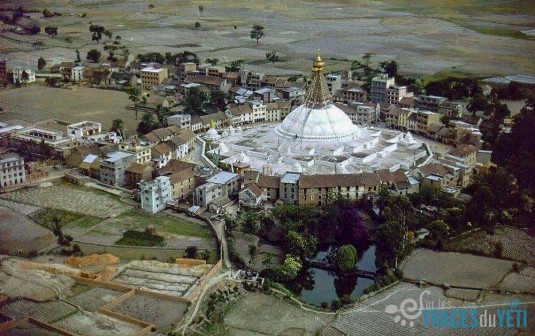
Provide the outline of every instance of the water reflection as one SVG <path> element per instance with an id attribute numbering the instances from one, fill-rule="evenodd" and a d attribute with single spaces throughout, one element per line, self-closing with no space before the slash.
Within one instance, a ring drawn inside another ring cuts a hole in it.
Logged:
<path id="1" fill-rule="evenodd" d="M 354 299 L 359 298 L 363 293 L 364 289 L 373 283 L 373 280 L 354 276 L 342 276 L 332 272 L 315 268 L 307 268 L 300 273 L 298 277 L 288 287 L 295 293 L 299 295 L 308 303 L 320 306 L 321 302 L 326 302 L 330 305 L 333 300 L 338 299 L 346 295 L 350 295 Z M 375 246 L 372 245 L 361 251 L 358 251 L 359 259 L 357 266 L 360 270 L 376 271 L 375 260 Z M 317 260 L 323 260 L 328 255 L 330 251 L 337 247 L 329 246 L 320 251 L 314 259 Z"/>

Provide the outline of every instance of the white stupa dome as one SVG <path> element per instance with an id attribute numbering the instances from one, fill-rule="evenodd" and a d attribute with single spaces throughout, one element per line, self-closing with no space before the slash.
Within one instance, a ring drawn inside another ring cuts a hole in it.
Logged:
<path id="1" fill-rule="evenodd" d="M 224 142 L 220 142 L 219 145 L 219 149 L 220 153 L 226 153 L 230 150 L 229 149 Z"/>
<path id="2" fill-rule="evenodd" d="M 248 156 L 243 152 L 241 152 L 241 154 L 239 156 L 239 161 L 243 163 L 248 162 L 249 160 Z"/>
<path id="3" fill-rule="evenodd" d="M 293 166 L 293 168 L 292 166 L 294 172 L 302 172 L 303 170 L 302 166 L 297 162 L 295 162 Z"/>
<path id="4" fill-rule="evenodd" d="M 333 104 L 329 104 L 324 106 L 310 108 L 304 105 L 302 105 L 293 110 L 276 129 L 277 134 L 284 137 L 298 139 L 306 141 L 315 141 L 328 142 L 345 141 L 353 139 L 359 136 L 360 132 L 359 128 L 353 124 L 347 114 Z"/>
<path id="5" fill-rule="evenodd" d="M 206 138 L 211 140 L 216 139 L 218 139 L 220 137 L 218 133 L 214 128 L 210 128 L 207 132 L 206 134 Z"/>

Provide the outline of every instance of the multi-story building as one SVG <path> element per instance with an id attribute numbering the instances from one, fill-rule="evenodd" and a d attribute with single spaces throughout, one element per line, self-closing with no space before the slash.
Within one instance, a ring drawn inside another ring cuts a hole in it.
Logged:
<path id="1" fill-rule="evenodd" d="M 165 166 L 173 157 L 173 153 L 174 149 L 169 144 L 165 142 L 162 142 L 158 144 L 151 148 L 151 155 L 154 162 L 156 168 L 161 168 Z"/>
<path id="2" fill-rule="evenodd" d="M 267 103 L 266 106 L 266 118 L 265 120 L 269 122 L 280 121 L 282 120 L 281 113 L 281 111 L 277 103 Z"/>
<path id="3" fill-rule="evenodd" d="M 405 86 L 400 86 L 394 85 L 387 88 L 387 102 L 391 104 L 398 105 L 399 105 L 400 100 L 405 97 L 412 97 L 413 93 L 407 91 L 407 87 Z"/>
<path id="4" fill-rule="evenodd" d="M 6 60 L 5 60 L 0 60 L 0 85 L 3 86 L 7 84 L 8 82 L 7 62 Z"/>
<path id="5" fill-rule="evenodd" d="M 140 182 L 144 181 L 148 182 L 152 180 L 152 175 L 153 169 L 152 164 L 148 163 L 149 164 L 143 164 L 135 162 L 131 162 L 126 171 L 126 187 L 131 188 L 136 188 Z"/>
<path id="6" fill-rule="evenodd" d="M 169 125 L 176 125 L 178 126 L 182 129 L 190 129 L 191 127 L 191 115 L 189 114 L 176 114 L 171 116 L 167 117 L 167 121 Z"/>
<path id="7" fill-rule="evenodd" d="M 180 63 L 178 66 L 178 75 L 180 80 L 184 80 L 187 76 L 193 73 L 197 72 L 197 66 L 195 63 L 191 62 L 183 62 L 185 63 Z"/>
<path id="8" fill-rule="evenodd" d="M 208 64 L 203 64 L 205 65 L 200 65 L 197 69 L 200 75 L 201 74 L 206 76 L 217 77 L 223 77 L 225 73 L 225 67 L 223 66 L 219 66 Z"/>
<path id="9" fill-rule="evenodd" d="M 445 116 L 454 118 L 458 118 L 462 117 L 463 112 L 464 108 L 464 104 L 460 102 L 454 102 L 446 101 L 439 105 L 437 112 L 440 114 Z"/>
<path id="10" fill-rule="evenodd" d="M 265 106 L 262 102 L 254 101 L 249 103 L 251 104 L 250 105 L 253 113 L 253 122 L 262 122 L 266 120 L 266 104 Z"/>
<path id="11" fill-rule="evenodd" d="M 244 103 L 246 104 L 230 104 L 227 110 L 227 114 L 232 120 L 233 126 L 241 125 L 254 122 L 253 115 L 253 110 L 250 104 Z"/>
<path id="12" fill-rule="evenodd" d="M 333 96 L 337 94 L 338 91 L 341 90 L 342 86 L 342 80 L 341 75 L 337 74 L 329 74 L 325 76 L 326 81 L 329 91 Z"/>
<path id="13" fill-rule="evenodd" d="M 77 139 L 82 139 L 93 135 L 97 135 L 101 133 L 102 128 L 101 123 L 90 121 L 83 121 L 78 123 L 67 125 L 67 132 L 68 136 L 73 137 Z"/>
<path id="14" fill-rule="evenodd" d="M 447 101 L 447 98 L 439 96 L 429 95 L 419 95 L 416 101 L 416 107 L 422 109 L 434 112 L 438 112 L 438 110 L 441 105 Z"/>
<path id="15" fill-rule="evenodd" d="M 380 107 L 378 103 L 362 102 L 357 102 L 355 101 L 350 103 L 350 106 L 356 110 L 356 111 L 352 119 L 353 123 L 358 124 L 364 124 L 368 125 L 373 124 L 379 121 Z"/>
<path id="16" fill-rule="evenodd" d="M 149 182 L 139 182 L 139 193 L 141 204 L 141 208 L 152 213 L 155 213 L 166 208 L 167 202 L 172 201 L 172 191 L 170 178 L 166 176 L 160 176 Z"/>
<path id="17" fill-rule="evenodd" d="M 386 74 L 381 74 L 381 75 L 373 78 L 371 85 L 371 101 L 375 103 L 382 103 L 388 101 L 387 94 L 387 89 L 391 86 L 395 86 L 395 78 L 391 77 L 391 78 Z"/>
<path id="18" fill-rule="evenodd" d="M 131 163 L 136 161 L 136 157 L 133 153 L 122 151 L 115 151 L 107 154 L 105 159 L 100 162 L 100 181 L 107 184 L 121 187 L 127 185 L 126 175 L 125 173 L 130 164 Z"/>
<path id="19" fill-rule="evenodd" d="M 477 162 L 476 158 L 477 158 L 478 147 L 471 145 L 459 145 L 458 147 L 452 150 L 447 154 L 445 158 L 451 160 L 462 163 L 473 168 L 475 168 Z"/>
<path id="20" fill-rule="evenodd" d="M 173 200 L 183 200 L 190 196 L 196 185 L 195 171 L 196 165 L 192 163 L 178 160 L 171 160 L 166 166 L 158 171 L 158 175 L 163 176 L 167 176 L 171 179 L 172 195 Z"/>
<path id="21" fill-rule="evenodd" d="M 239 174 L 223 171 L 222 171 L 206 180 L 206 183 L 201 185 L 194 190 L 194 199 L 193 197 L 194 204 L 206 208 L 213 202 L 218 199 L 224 197 L 230 198 L 236 196 L 240 189 L 241 184 L 240 181 L 241 177 Z"/>
<path id="22" fill-rule="evenodd" d="M 298 204 L 299 186 L 299 180 L 301 176 L 301 173 L 295 172 L 286 172 L 281 178 L 280 182 L 279 193 L 279 198 L 285 202 L 291 204 Z"/>
<path id="23" fill-rule="evenodd" d="M 429 126 L 432 124 L 435 124 L 440 122 L 440 115 L 437 113 L 429 111 L 425 111 L 419 110 L 417 113 L 417 127 L 416 131 L 421 134 L 426 135 L 427 135 Z"/>
<path id="24" fill-rule="evenodd" d="M 227 93 L 231 87 L 226 78 L 220 77 L 215 77 L 203 75 L 189 75 L 184 79 L 184 83 L 188 84 L 193 83 L 200 84 L 206 86 L 210 91 L 212 93 L 219 91 Z"/>
<path id="25" fill-rule="evenodd" d="M 251 72 L 251 71 L 245 69 L 241 69 L 240 71 L 241 83 L 244 88 L 251 90 L 256 90 L 262 87 L 263 77 L 264 79 L 264 74 L 262 73 Z"/>
<path id="26" fill-rule="evenodd" d="M 368 96 L 366 91 L 357 86 L 354 86 L 350 87 L 342 88 L 342 89 L 338 91 L 337 95 L 335 95 L 335 100 L 341 102 L 345 103 L 343 104 L 348 104 L 355 101 L 358 102 L 363 102 L 367 101 Z"/>
<path id="27" fill-rule="evenodd" d="M 151 150 L 149 146 L 141 145 L 141 143 L 137 137 L 133 137 L 130 141 L 124 141 L 119 144 L 119 150 L 132 153 L 134 154 L 136 158 L 135 162 L 141 164 L 145 164 L 151 162 Z"/>
<path id="28" fill-rule="evenodd" d="M 71 80 L 74 82 L 78 82 L 83 81 L 83 72 L 85 68 L 84 66 L 78 65 L 79 66 L 74 66 L 71 70 Z"/>
<path id="29" fill-rule="evenodd" d="M 26 173 L 25 168 L 24 159 L 16 153 L 8 153 L 0 155 L 0 189 L 13 185 L 23 184 L 26 179 Z"/>
<path id="30" fill-rule="evenodd" d="M 160 67 L 149 66 L 141 69 L 141 76 L 142 88 L 146 90 L 150 89 L 155 86 L 161 84 L 164 79 L 168 78 L 168 72 L 166 68 Z"/>
<path id="31" fill-rule="evenodd" d="M 20 83 L 30 83 L 35 82 L 36 79 L 35 74 L 31 68 L 27 67 L 24 67 L 18 66 L 14 68 L 13 69 L 13 82 L 15 83 L 19 82 Z"/>

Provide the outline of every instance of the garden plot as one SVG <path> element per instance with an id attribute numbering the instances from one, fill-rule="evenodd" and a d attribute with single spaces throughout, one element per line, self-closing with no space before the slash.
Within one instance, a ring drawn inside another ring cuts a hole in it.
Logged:
<path id="1" fill-rule="evenodd" d="M 105 305 L 118 297 L 124 294 L 124 292 L 122 292 L 106 288 L 98 287 L 94 287 L 68 300 L 71 302 L 82 307 L 84 309 L 90 311 L 95 311 L 99 308 Z"/>
<path id="2" fill-rule="evenodd" d="M 153 324 L 160 330 L 166 330 L 176 325 L 178 321 L 180 321 L 186 312 L 188 305 L 185 303 L 176 302 L 160 299 L 153 298 L 142 294 L 137 294 L 121 303 L 117 306 L 112 308 L 113 311 Z"/>
<path id="3" fill-rule="evenodd" d="M 435 284 L 448 284 L 454 286 L 461 286 L 475 288 L 488 288 L 501 282 L 504 277 L 512 270 L 513 262 L 504 260 L 476 256 L 468 254 L 445 252 L 437 252 L 425 249 L 420 249 L 410 256 L 403 269 L 404 277 L 408 279 L 417 280 L 428 281 Z"/>
<path id="4" fill-rule="evenodd" d="M 1 198 L 23 203 L 27 203 L 42 207 L 46 207 L 79 213 L 93 215 L 102 218 L 116 216 L 132 208 L 132 206 L 123 203 L 109 195 L 89 189 L 66 184 L 56 184 L 45 188 L 37 187 L 32 187 L 21 189 L 8 193 L 2 194 Z"/>
<path id="5" fill-rule="evenodd" d="M 230 330 L 232 335 L 300 335 L 309 336 L 316 335 L 317 332 L 333 320 L 332 315 L 322 315 L 311 312 L 305 311 L 300 308 L 285 301 L 268 295 L 257 293 L 251 293 L 237 300 L 233 305 L 231 310 L 225 318 L 225 324 Z"/>
<path id="6" fill-rule="evenodd" d="M 188 293 L 196 286 L 199 279 L 203 276 L 205 271 L 209 266 L 198 266 L 189 268 L 185 268 L 175 264 L 162 263 L 154 261 L 133 261 L 126 266 L 114 279 L 114 281 L 133 287 L 139 287 L 166 295 L 181 297 L 186 297 Z"/>
<path id="7" fill-rule="evenodd" d="M 515 299 L 521 302 L 519 309 L 528 309 L 528 316 L 533 316 L 535 306 L 527 303 L 534 300 L 534 296 L 522 295 L 508 295 L 486 294 L 479 303 L 466 302 L 444 296 L 442 289 L 435 287 L 420 288 L 412 284 L 400 283 L 378 294 L 366 298 L 361 302 L 357 303 L 354 307 L 341 313 L 331 325 L 347 335 L 368 335 L 372 336 L 393 335 L 421 335 L 432 334 L 423 325 L 422 315 L 415 317 L 413 327 L 404 326 L 394 321 L 395 316 L 400 314 L 385 312 L 386 307 L 392 305 L 399 309 L 405 300 L 410 299 L 415 301 L 417 309 L 421 309 L 420 301 L 424 304 L 424 308 L 432 304 L 436 307 L 442 303 L 451 308 L 479 308 L 480 313 L 485 310 L 489 313 L 494 313 L 499 308 L 509 307 L 511 300 Z M 464 330 L 454 330 L 450 328 L 434 329 L 432 335 L 443 335 L 517 335 L 522 332 L 532 334 L 535 324 L 528 319 L 528 325 L 526 329 L 518 329 L 480 328 L 470 329 L 469 334 Z M 409 315 L 414 315 L 418 312 L 410 312 Z M 406 308 L 413 305 L 405 303 Z"/>
<path id="8" fill-rule="evenodd" d="M 48 330 L 41 327 L 37 325 L 30 323 L 23 323 L 13 328 L 0 333 L 0 336 L 58 336 L 62 336 L 65 335 L 58 332 Z"/>
<path id="9" fill-rule="evenodd" d="M 458 252 L 472 252 L 489 256 L 493 255 L 496 244 L 501 243 L 503 247 L 503 257 L 508 259 L 523 262 L 535 267 L 535 239 L 525 231 L 517 228 L 506 226 L 502 226 L 495 229 L 493 235 L 488 235 L 484 230 L 480 230 L 461 235 L 450 240 L 447 244 L 448 250 Z"/>
<path id="10" fill-rule="evenodd" d="M 78 335 L 91 336 L 116 336 L 131 335 L 141 330 L 139 326 L 116 319 L 97 313 L 86 312 L 84 313 L 76 313 L 58 322 L 54 323 L 55 326 L 72 332 Z"/>
<path id="11" fill-rule="evenodd" d="M 0 206 L 0 249 L 3 253 L 10 252 L 20 252 L 27 253 L 32 251 L 38 251 L 54 244 L 56 240 L 52 232 L 40 226 L 23 215 L 2 206 Z"/>

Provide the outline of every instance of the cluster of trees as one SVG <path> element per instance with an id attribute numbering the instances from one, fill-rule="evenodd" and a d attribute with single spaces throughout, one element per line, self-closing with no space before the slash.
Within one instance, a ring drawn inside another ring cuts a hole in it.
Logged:
<path id="1" fill-rule="evenodd" d="M 51 37 L 57 36 L 58 32 L 58 28 L 56 27 L 50 26 L 46 26 L 44 29 L 45 33 L 46 33 Z"/>
<path id="2" fill-rule="evenodd" d="M 425 87 L 426 94 L 446 97 L 451 100 L 459 100 L 474 97 L 482 94 L 482 90 L 477 79 L 468 77 L 464 78 L 448 77 L 435 81 L 429 82 Z"/>
<path id="3" fill-rule="evenodd" d="M 51 18 L 57 16 L 62 16 L 62 14 L 58 12 L 52 12 L 46 8 L 42 11 L 43 16 L 46 18 Z"/>
<path id="4" fill-rule="evenodd" d="M 275 63 L 280 61 L 280 57 L 276 54 L 276 51 L 274 51 L 266 53 L 266 59 L 269 61 L 274 65 Z"/>
<path id="5" fill-rule="evenodd" d="M 168 108 L 158 104 L 154 112 L 148 110 L 144 112 L 139 123 L 138 122 L 137 131 L 139 135 L 144 135 L 156 129 L 168 126 L 167 121 L 167 117 L 172 114 Z"/>
<path id="6" fill-rule="evenodd" d="M 226 109 L 227 103 L 230 99 L 228 95 L 221 91 L 212 92 L 208 94 L 198 88 L 195 87 L 190 89 L 188 93 L 184 97 L 182 103 L 184 110 L 191 114 L 198 115 L 203 115 L 208 108 L 223 111 Z"/>
<path id="7" fill-rule="evenodd" d="M 386 73 L 390 77 L 398 77 L 398 65 L 395 60 L 385 61 L 381 62 L 377 64 L 372 59 L 375 54 L 368 52 L 362 56 L 361 60 L 353 60 L 351 63 L 351 67 L 352 75 L 353 79 L 356 79 L 365 81 L 364 88 L 369 91 L 372 80 L 377 74 L 382 73 Z"/>
<path id="8" fill-rule="evenodd" d="M 531 198 L 535 197 L 535 150 L 535 138 L 533 130 L 535 129 L 535 98 L 529 98 L 520 113 L 513 118 L 514 123 L 511 130 L 511 133 L 507 134 L 503 133 L 499 135 L 496 144 L 493 148 L 493 161 L 499 165 L 504 167 L 514 176 L 521 191 L 527 193 Z"/>
<path id="9" fill-rule="evenodd" d="M 501 131 L 505 118 L 511 115 L 507 105 L 499 101 L 496 94 L 492 94 L 488 97 L 481 94 L 477 94 L 471 98 L 466 109 L 474 114 L 479 111 L 483 111 L 485 115 L 490 117 L 492 127 L 483 134 L 483 139 L 487 148 L 493 148 Z"/>
<path id="10" fill-rule="evenodd" d="M 138 54 L 137 58 L 139 62 L 153 62 L 163 64 L 167 64 L 176 65 L 181 63 L 190 62 L 196 63 L 198 65 L 200 64 L 200 60 L 196 54 L 192 52 L 186 50 L 186 51 L 174 54 L 167 52 L 164 54 L 157 52 L 151 52 L 143 54 Z"/>
<path id="11" fill-rule="evenodd" d="M 91 24 L 89 28 L 90 33 L 92 33 L 92 41 L 96 41 L 98 44 L 102 38 L 103 33 L 104 34 L 110 38 L 111 38 L 111 32 L 107 31 L 105 28 L 105 27 L 99 25 Z"/>

